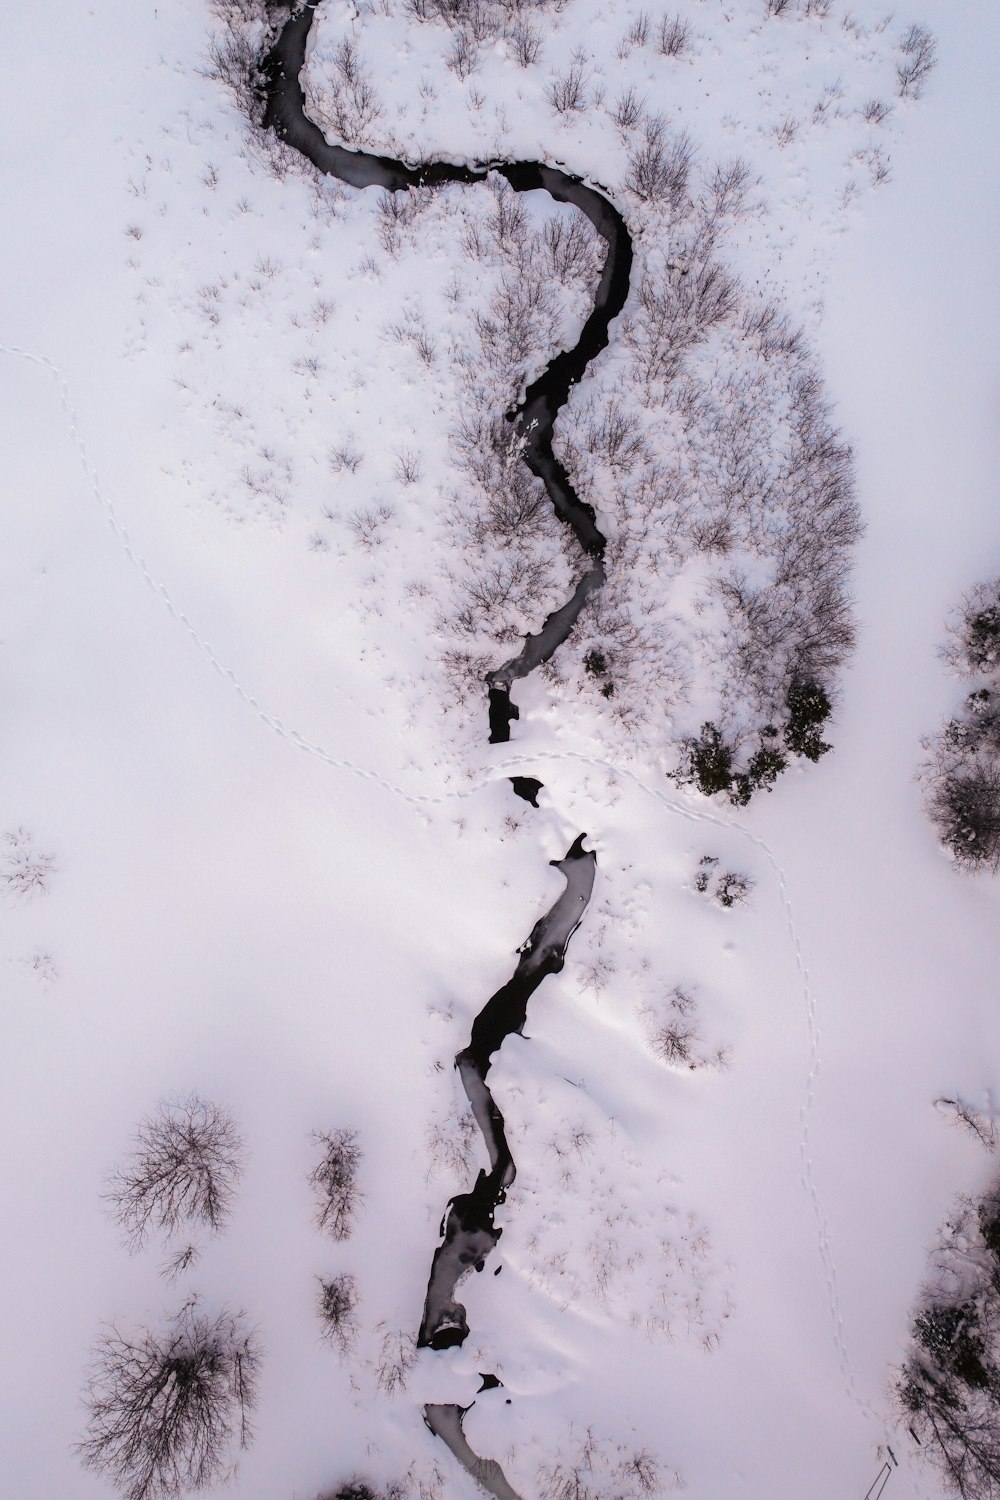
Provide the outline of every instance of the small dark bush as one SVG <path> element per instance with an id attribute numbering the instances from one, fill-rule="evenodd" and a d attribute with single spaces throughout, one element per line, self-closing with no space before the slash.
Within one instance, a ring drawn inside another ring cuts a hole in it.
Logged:
<path id="1" fill-rule="evenodd" d="M 826 690 L 818 683 L 793 681 L 788 690 L 786 701 L 788 712 L 788 718 L 784 731 L 785 743 L 789 750 L 815 762 L 832 748 L 820 738 L 820 730 L 831 712 L 832 706 Z"/>
<path id="2" fill-rule="evenodd" d="M 684 749 L 688 764 L 678 778 L 683 782 L 694 782 L 702 793 L 708 797 L 722 791 L 729 791 L 732 783 L 732 750 L 724 741 L 719 730 L 713 723 L 708 722 L 703 725 L 699 738 L 684 741 Z"/>

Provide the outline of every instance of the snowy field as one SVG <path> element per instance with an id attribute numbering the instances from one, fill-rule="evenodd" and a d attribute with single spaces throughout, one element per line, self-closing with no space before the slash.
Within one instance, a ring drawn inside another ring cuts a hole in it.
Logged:
<path id="1" fill-rule="evenodd" d="M 533 14 L 542 52 L 527 68 L 489 40 L 465 79 L 444 64 L 452 33 L 397 6 L 320 8 L 306 82 L 331 129 L 336 48 L 352 30 L 382 106 L 361 142 L 386 153 L 558 160 L 624 200 L 628 144 L 604 107 L 631 87 L 711 164 L 738 154 L 751 168 L 750 208 L 727 232 L 732 271 L 802 326 L 857 467 L 856 650 L 838 681 L 830 756 L 793 767 L 745 810 L 668 780 L 678 740 L 711 716 L 756 733 L 727 684 L 724 624 L 698 596 L 710 566 L 699 553 L 668 566 L 629 537 L 592 464 L 586 494 L 628 560 L 614 607 L 643 626 L 616 698 L 597 691 L 580 642 L 516 691 L 511 745 L 490 747 L 475 678 L 565 598 L 580 568 L 561 527 L 544 515 L 522 553 L 530 587 L 494 622 L 462 615 L 477 568 L 518 550 L 472 534 L 454 432 L 465 412 L 508 399 L 511 367 L 474 367 L 477 318 L 510 270 L 501 252 L 469 255 L 494 206 L 489 187 L 444 190 L 393 242 L 372 194 L 273 173 L 207 62 L 216 19 L 205 0 L 83 7 L 60 0 L 9 15 L 0 379 L 5 531 L 0 571 L 0 882 L 5 1340 L 0 1465 L 17 1500 L 112 1495 L 108 1480 L 79 1467 L 85 1369 L 103 1327 L 152 1328 L 196 1289 L 211 1305 L 246 1309 L 264 1348 L 254 1439 L 228 1492 L 239 1500 L 314 1500 L 354 1474 L 425 1499 L 464 1500 L 480 1491 L 420 1421 L 423 1402 L 472 1402 L 484 1371 L 503 1381 L 467 1413 L 465 1434 L 527 1500 L 594 1435 L 592 1495 L 632 1497 L 620 1467 L 642 1452 L 657 1459 L 656 1494 L 682 1484 L 693 1500 L 861 1500 L 893 1448 L 888 1500 L 942 1495 L 892 1411 L 891 1389 L 936 1228 L 957 1192 L 982 1189 L 996 1165 L 933 1101 L 957 1097 L 1000 1117 L 996 882 L 957 876 L 932 836 L 914 779 L 921 745 L 961 695 L 936 655 L 947 613 L 967 588 L 1000 568 L 997 496 L 997 14 L 972 0 L 924 0 L 918 15 L 834 0 L 828 15 L 767 16 L 763 0 L 675 0 L 692 36 L 680 57 L 658 52 L 655 6 L 646 43 L 622 44 L 642 11 L 579 0 Z M 443 1208 L 484 1160 L 451 1059 L 563 882 L 550 866 L 583 830 L 599 862 L 594 896 L 561 974 L 546 980 L 489 1074 L 518 1166 L 494 1256 L 460 1291 L 473 1331 L 462 1349 L 412 1351 Z M 233 1112 L 248 1158 L 228 1226 L 172 1284 L 157 1237 L 131 1255 L 100 1194 L 158 1100 L 194 1091 Z M 313 1227 L 311 1131 L 357 1130 L 363 1200 L 351 1238 L 334 1244 Z M 587 406 L 630 389 L 651 446 L 675 441 L 635 391 L 615 337 L 564 420 L 578 434 Z M 316 1277 L 357 1277 L 357 1340 L 345 1359 L 320 1338 Z M 587 314 L 585 280 L 554 279 L 530 379 Z M 913 20 L 935 33 L 939 62 L 919 100 L 895 97 L 899 40 Z M 577 52 L 588 107 L 559 114 L 549 98 Z M 749 878 L 748 900 L 727 909 L 712 896 L 727 872 Z M 511 792 L 514 770 L 544 782 L 537 811 Z M 570 212 L 529 201 L 524 236 Z M 656 1038 L 680 1020 L 686 1051 L 665 1062 Z M 18 855 L 39 872 L 33 890 L 18 891 Z M 639 259 L 658 253 L 652 212 Z"/>

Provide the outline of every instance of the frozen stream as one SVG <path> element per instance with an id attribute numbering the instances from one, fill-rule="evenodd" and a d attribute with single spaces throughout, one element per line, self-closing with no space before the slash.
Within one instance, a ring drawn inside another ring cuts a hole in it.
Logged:
<path id="1" fill-rule="evenodd" d="M 510 695 L 511 685 L 548 659 L 569 636 L 588 597 L 603 585 L 605 541 L 592 508 L 579 499 L 563 466 L 552 452 L 553 424 L 572 387 L 609 342 L 609 324 L 620 314 L 628 294 L 633 245 L 622 217 L 604 195 L 578 177 L 546 163 L 493 161 L 472 166 L 438 160 L 415 165 L 330 143 L 306 113 L 300 77 L 316 5 L 308 3 L 287 21 L 262 63 L 264 124 L 321 171 L 354 186 L 396 192 L 427 185 L 481 183 L 491 171 L 503 176 L 516 192 L 546 190 L 555 201 L 569 202 L 589 218 L 607 246 L 592 310 L 573 349 L 559 353 L 530 387 L 516 410 L 506 414 L 517 426 L 523 461 L 542 481 L 558 518 L 571 529 L 589 564 L 569 600 L 547 618 L 537 634 L 527 636 L 519 653 L 487 674 L 490 742 L 506 742 L 518 710 Z M 481 1169 L 472 1189 L 451 1199 L 444 1217 L 441 1242 L 434 1254 L 418 1339 L 419 1345 L 439 1350 L 463 1343 L 469 1331 L 465 1308 L 455 1297 L 457 1283 L 472 1269 L 480 1270 L 500 1236 L 493 1217 L 516 1173 L 502 1118 L 486 1082 L 493 1057 L 507 1037 L 524 1027 L 529 999 L 545 978 L 563 968 L 567 946 L 590 901 L 596 873 L 595 853 L 584 850 L 581 833 L 562 860 L 552 862 L 566 880 L 565 890 L 535 926 L 522 948 L 513 976 L 489 999 L 474 1021 L 470 1042 L 454 1059 L 489 1155 L 490 1170 Z M 498 1466 L 473 1454 L 462 1434 L 462 1406 L 426 1406 L 424 1421 L 498 1500 L 517 1500 Z M 515 791 L 533 803 L 540 783 L 515 777 Z"/>

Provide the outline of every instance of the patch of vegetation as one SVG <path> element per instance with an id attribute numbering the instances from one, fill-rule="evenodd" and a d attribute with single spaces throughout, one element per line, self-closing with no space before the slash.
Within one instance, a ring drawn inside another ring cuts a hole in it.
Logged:
<path id="1" fill-rule="evenodd" d="M 700 736 L 682 741 L 682 763 L 671 775 L 681 785 L 695 785 L 706 797 L 724 792 L 734 806 L 747 806 L 756 792 L 773 788 L 779 775 L 787 768 L 789 754 L 799 755 L 814 762 L 833 747 L 821 739 L 820 732 L 832 709 L 828 692 L 817 682 L 793 680 L 786 694 L 787 717 L 781 729 L 767 724 L 760 730 L 758 746 L 739 770 L 737 746 L 727 743 L 718 727 L 712 722 L 703 723 Z"/>
<path id="2" fill-rule="evenodd" d="M 948 625 L 948 637 L 941 654 L 957 676 L 981 680 L 966 696 L 962 710 L 946 722 L 937 734 L 923 741 L 927 756 L 917 775 L 925 787 L 927 811 L 941 842 L 961 870 L 971 872 L 1000 869 L 1000 577 L 979 584 L 962 601 Z"/>
<path id="3" fill-rule="evenodd" d="M 936 1467 L 947 1490 L 965 1500 L 985 1500 L 1000 1493 L 1000 1183 L 976 1201 L 963 1198 L 946 1225 L 932 1258 L 932 1276 L 911 1327 L 912 1346 L 894 1388 L 899 1409 L 924 1458 Z"/>

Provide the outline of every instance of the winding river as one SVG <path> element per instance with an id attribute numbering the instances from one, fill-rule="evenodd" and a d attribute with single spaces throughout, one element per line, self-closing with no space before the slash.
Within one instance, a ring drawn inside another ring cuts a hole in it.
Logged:
<path id="1" fill-rule="evenodd" d="M 397 192 L 428 185 L 481 183 L 495 171 L 517 192 L 545 191 L 556 201 L 570 203 L 588 217 L 607 246 L 592 310 L 573 349 L 557 354 L 508 417 L 516 424 L 524 463 L 543 483 L 556 515 L 572 532 L 589 563 L 568 601 L 547 617 L 538 633 L 526 636 L 519 652 L 486 676 L 490 743 L 506 742 L 519 711 L 511 696 L 512 685 L 549 659 L 570 634 L 588 598 L 605 583 L 604 540 L 593 509 L 579 498 L 552 448 L 553 425 L 572 388 L 609 341 L 609 325 L 622 310 L 628 294 L 633 245 L 622 216 L 605 195 L 578 177 L 548 163 L 491 161 L 471 166 L 437 159 L 416 165 L 330 143 L 307 114 L 300 76 L 317 3 L 310 0 L 285 23 L 261 64 L 263 123 L 322 172 L 355 187 Z M 481 1170 L 472 1189 L 451 1199 L 444 1216 L 441 1242 L 434 1252 L 417 1345 L 439 1350 L 462 1343 L 470 1331 L 464 1306 L 455 1299 L 457 1283 L 473 1269 L 480 1270 L 501 1236 L 493 1218 L 515 1176 L 515 1165 L 505 1135 L 503 1117 L 486 1082 L 493 1058 L 508 1036 L 524 1029 L 529 999 L 547 976 L 562 969 L 566 950 L 591 898 L 596 872 L 596 854 L 584 849 L 581 833 L 562 860 L 552 862 L 567 882 L 564 890 L 524 943 L 513 975 L 486 1003 L 473 1023 L 470 1041 L 454 1060 L 489 1155 L 490 1171 Z M 498 1500 L 518 1500 L 497 1464 L 473 1454 L 462 1433 L 463 1407 L 449 1404 L 424 1407 L 425 1423 Z M 514 791 L 534 805 L 540 783 L 531 778 L 514 778 Z"/>

